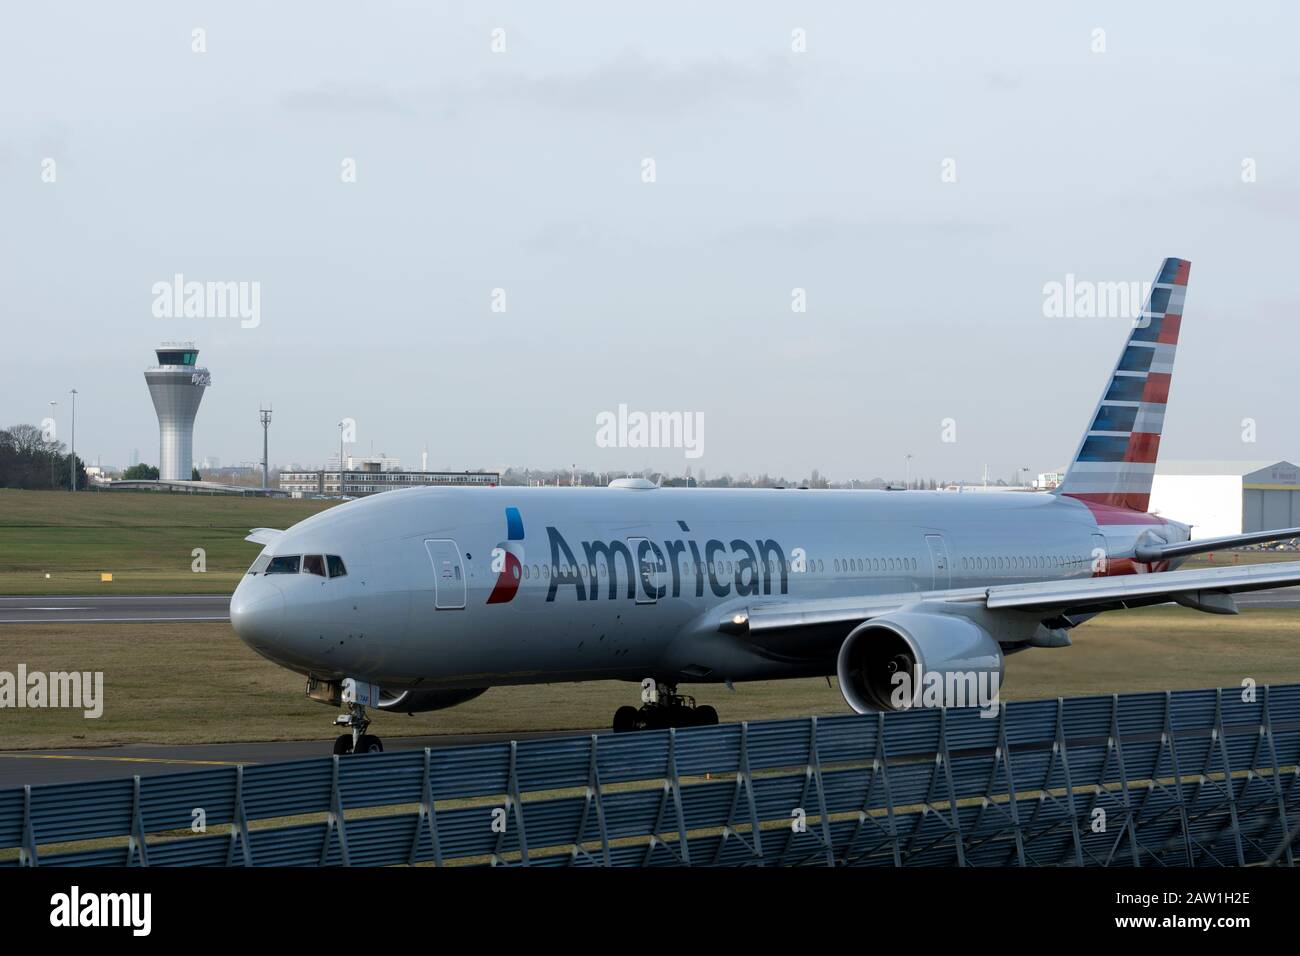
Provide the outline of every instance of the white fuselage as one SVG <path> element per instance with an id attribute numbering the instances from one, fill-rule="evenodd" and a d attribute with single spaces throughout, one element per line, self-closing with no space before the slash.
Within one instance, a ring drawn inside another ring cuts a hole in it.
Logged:
<path id="1" fill-rule="evenodd" d="M 250 647 L 287 668 L 322 678 L 361 677 L 389 688 L 458 688 L 614 678 L 679 682 L 765 679 L 835 673 L 835 660 L 820 643 L 773 652 L 719 630 L 719 621 L 753 606 L 793 598 L 827 598 L 931 591 L 1152 570 L 1128 560 L 1139 537 L 1155 529 L 1185 541 L 1187 528 L 1149 515 L 1112 525 L 1078 500 L 1046 494 L 868 491 L 504 487 L 409 489 L 346 503 L 301 522 L 277 537 L 262 556 L 337 555 L 347 569 L 343 575 L 249 572 L 232 596 L 231 623 Z"/>

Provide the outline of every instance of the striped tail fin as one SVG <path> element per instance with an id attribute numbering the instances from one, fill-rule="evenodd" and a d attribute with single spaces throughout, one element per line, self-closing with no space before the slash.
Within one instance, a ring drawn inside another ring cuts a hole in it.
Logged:
<path id="1" fill-rule="evenodd" d="M 1077 498 L 1089 504 L 1147 513 L 1181 322 L 1190 266 L 1189 261 L 1170 257 L 1163 262 L 1140 316 L 1135 322 L 1109 383 L 1057 493 Z"/>

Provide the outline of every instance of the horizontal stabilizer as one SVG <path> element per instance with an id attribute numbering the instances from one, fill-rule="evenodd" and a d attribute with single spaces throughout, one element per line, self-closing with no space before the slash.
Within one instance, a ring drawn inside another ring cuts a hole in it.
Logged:
<path id="1" fill-rule="evenodd" d="M 1251 545 L 1300 537 L 1300 528 L 1288 528 L 1238 535 L 1201 539 L 1194 541 L 1166 544 L 1162 543 L 1142 544 L 1135 549 L 1135 557 L 1139 562 L 1150 563 L 1168 559 Z"/>

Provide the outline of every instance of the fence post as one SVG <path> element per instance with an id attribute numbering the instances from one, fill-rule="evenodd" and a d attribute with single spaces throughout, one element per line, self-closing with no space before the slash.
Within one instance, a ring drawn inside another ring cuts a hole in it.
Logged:
<path id="1" fill-rule="evenodd" d="M 718 865 L 721 861 L 726 842 L 729 838 L 734 837 L 738 840 L 750 851 L 751 857 L 757 859 L 762 866 L 761 827 L 758 819 L 748 757 L 748 721 L 742 721 L 740 725 L 740 745 L 738 766 L 732 801 L 722 833 L 713 857 L 713 864 Z M 747 842 L 732 825 L 741 800 L 742 791 L 746 794 L 751 828 L 751 839 Z"/>
<path id="2" fill-rule="evenodd" d="M 331 782 L 330 809 L 327 814 L 326 829 L 319 865 L 326 865 L 331 842 L 331 836 L 337 831 L 339 840 L 342 866 L 346 867 L 350 866 L 350 858 L 347 840 L 345 818 L 342 805 L 339 778 L 340 757 L 336 753 L 333 757 Z"/>
<path id="3" fill-rule="evenodd" d="M 677 728 L 669 728 L 669 772 L 678 826 L 680 853 L 683 864 L 691 867 L 691 862 L 681 794 L 681 788 L 676 759 L 677 737 Z"/>
<path id="4" fill-rule="evenodd" d="M 593 801 L 595 806 L 602 853 L 602 866 L 611 867 L 610 850 L 603 806 L 603 793 L 599 774 L 598 751 L 598 734 L 592 734 L 590 739 L 588 784 L 586 790 L 583 809 L 578 826 L 570 860 L 571 864 L 581 854 L 592 860 L 592 857 L 582 848 Z"/>
<path id="5" fill-rule="evenodd" d="M 436 818 L 436 809 L 431 787 L 431 749 L 425 747 L 422 775 L 421 797 L 417 822 L 408 860 L 408 865 L 414 865 L 417 861 L 420 838 L 426 823 L 429 830 L 435 866 L 442 867 L 440 842 Z"/>
<path id="6" fill-rule="evenodd" d="M 1270 686 L 1266 684 L 1263 689 L 1263 712 L 1260 733 L 1262 740 L 1268 743 L 1271 772 L 1271 783 L 1277 802 L 1280 826 L 1284 841 L 1280 854 L 1276 855 L 1271 862 L 1275 862 L 1278 856 L 1284 857 L 1288 866 L 1294 866 L 1294 859 L 1292 851 L 1292 844 L 1300 830 L 1292 831 L 1288 825 L 1286 810 L 1286 799 L 1281 783 L 1281 775 L 1271 720 Z"/>
<path id="7" fill-rule="evenodd" d="M 1228 801 L 1238 867 L 1245 866 L 1245 862 L 1241 831 L 1236 802 L 1236 794 L 1229 752 L 1226 743 L 1226 736 L 1224 731 L 1222 702 L 1223 692 L 1222 687 L 1216 690 L 1214 727 L 1212 731 L 1214 741 L 1218 746 L 1224 774 L 1224 788 Z M 1207 772 L 1204 777 L 1209 778 L 1208 770 L 1211 758 L 1207 753 Z"/>
<path id="8" fill-rule="evenodd" d="M 1114 748 L 1119 775 L 1122 800 L 1125 815 L 1125 823 L 1106 861 L 1108 865 L 1126 832 L 1128 833 L 1132 863 L 1135 868 L 1141 866 L 1137 835 L 1137 825 L 1133 811 L 1128 783 L 1128 777 L 1123 750 L 1122 735 L 1119 723 L 1119 694 L 1113 694 L 1111 726 L 1107 749 Z M 1099 782 L 1104 785 L 1104 778 Z"/>
<path id="9" fill-rule="evenodd" d="M 31 785 L 27 783 L 24 787 L 23 810 L 23 829 L 22 844 L 19 855 L 20 866 L 35 867 L 39 865 L 39 859 L 35 837 L 31 806 Z"/>
<path id="10" fill-rule="evenodd" d="M 1162 745 L 1167 744 L 1169 748 L 1176 798 L 1185 852 L 1188 866 L 1193 868 L 1196 864 L 1192 846 L 1192 841 L 1184 797 L 1182 779 L 1178 760 L 1176 742 L 1172 726 L 1172 691 L 1165 691 L 1165 713 L 1162 734 Z"/>
<path id="11" fill-rule="evenodd" d="M 241 764 L 236 767 L 236 786 L 232 824 L 226 864 L 227 868 L 233 866 L 235 859 L 235 848 L 237 841 L 241 846 L 244 867 L 252 867 L 251 847 L 249 840 L 249 831 L 243 797 L 243 784 L 244 766 Z"/>
<path id="12" fill-rule="evenodd" d="M 509 747 L 509 770 L 506 800 L 508 809 L 513 809 L 517 827 L 519 832 L 520 866 L 529 867 L 529 857 L 522 803 L 517 774 L 517 741 L 511 740 Z M 501 853 L 506 833 L 503 831 L 498 837 L 496 850 L 493 855 L 492 865 L 507 865 Z"/>
<path id="13" fill-rule="evenodd" d="M 1075 866 L 1083 867 L 1083 856 L 1074 791 L 1068 756 L 1068 744 L 1064 729 L 1064 698 L 1057 697 L 1056 736 L 1053 747 L 1059 751 L 1065 784 L 1068 811 L 1070 819 L 1075 855 Z"/>
<path id="14" fill-rule="evenodd" d="M 134 866 L 133 861 L 138 851 L 141 866 L 148 867 L 148 856 L 142 817 L 141 798 L 141 779 L 139 775 L 133 775 L 133 799 L 131 833 L 128 841 L 127 866 Z"/>
<path id="15" fill-rule="evenodd" d="M 810 751 L 808 773 L 813 777 L 818 797 L 821 838 L 826 851 L 826 865 L 832 868 L 835 864 L 834 853 L 828 818 L 828 813 L 817 741 L 818 718 L 813 715 L 810 719 Z"/>

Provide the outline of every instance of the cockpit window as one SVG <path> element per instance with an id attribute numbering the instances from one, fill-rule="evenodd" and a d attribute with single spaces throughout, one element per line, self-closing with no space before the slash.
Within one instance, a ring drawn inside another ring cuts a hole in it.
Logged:
<path id="1" fill-rule="evenodd" d="M 248 574 L 255 575 L 261 573 L 265 570 L 272 559 L 264 550 L 258 556 L 248 570 Z"/>
<path id="2" fill-rule="evenodd" d="M 326 577 L 325 561 L 323 555 L 305 555 L 303 558 L 302 569 L 303 573 L 315 574 L 322 577 Z"/>
<path id="3" fill-rule="evenodd" d="M 327 555 L 329 575 L 330 578 L 340 577 L 346 575 L 347 571 L 343 561 L 339 555 Z"/>
<path id="4" fill-rule="evenodd" d="M 294 555 L 292 556 L 278 556 L 271 559 L 265 571 L 266 575 L 275 574 L 296 574 L 299 572 L 300 556 Z"/>

